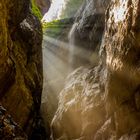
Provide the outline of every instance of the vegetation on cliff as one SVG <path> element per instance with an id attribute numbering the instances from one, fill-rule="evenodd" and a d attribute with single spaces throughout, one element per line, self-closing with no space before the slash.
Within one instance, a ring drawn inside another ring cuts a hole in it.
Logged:
<path id="1" fill-rule="evenodd" d="M 45 22 L 41 25 L 43 25 L 43 32 L 48 36 L 55 38 L 59 37 L 63 32 L 65 29 L 70 28 L 73 22 L 73 19 L 71 18 L 65 18 L 67 19 L 55 20 L 51 21 L 53 22 L 49 22 L 45 23 Z"/>
<path id="2" fill-rule="evenodd" d="M 31 0 L 32 9 L 32 13 L 41 20 L 42 19 L 42 15 L 39 9 L 36 4 L 35 0 Z"/>

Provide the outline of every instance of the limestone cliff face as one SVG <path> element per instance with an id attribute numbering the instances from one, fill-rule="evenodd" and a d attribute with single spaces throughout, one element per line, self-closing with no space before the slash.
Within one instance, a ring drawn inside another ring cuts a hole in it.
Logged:
<path id="1" fill-rule="evenodd" d="M 140 139 L 139 135 L 140 125 L 140 121 L 138 118 L 140 117 L 139 102 L 140 97 L 139 94 L 140 91 L 139 86 L 140 82 L 139 73 L 140 75 L 139 66 L 139 62 L 140 50 L 139 46 L 140 40 L 140 1 L 138 0 L 133 1 L 129 0 L 123 0 L 125 1 L 120 0 L 118 1 L 116 0 L 111 2 L 111 4 L 107 12 L 106 19 L 106 30 L 105 35 L 104 42 L 101 49 L 101 53 L 102 57 L 101 58 L 103 63 L 102 66 L 106 68 L 106 79 L 105 77 L 106 82 L 103 84 L 105 88 L 106 114 L 107 113 L 107 118 L 111 117 L 111 124 L 115 123 L 114 124 L 115 128 L 114 129 L 116 133 L 116 138 L 125 139 L 136 139 Z M 105 61 L 102 60 L 105 58 Z M 105 75 L 105 70 L 104 73 Z"/>
<path id="2" fill-rule="evenodd" d="M 68 77 L 67 82 L 65 87 L 60 94 L 59 101 L 59 106 L 57 111 L 53 119 L 52 124 L 52 139 L 57 140 L 124 140 L 140 140 L 140 118 L 140 81 L 139 74 L 140 76 L 139 66 L 140 46 L 139 48 L 140 40 L 140 0 L 111 0 L 110 4 L 107 10 L 105 19 L 106 23 L 105 33 L 102 44 L 100 48 L 100 61 L 98 66 L 94 68 L 79 68 Z"/>
<path id="3" fill-rule="evenodd" d="M 100 45 L 102 36 L 104 30 L 105 22 L 105 11 L 108 5 L 110 0 L 102 0 L 104 1 L 96 0 L 85 0 L 85 1 L 81 7 L 78 11 L 76 15 L 75 25 L 76 24 L 74 31 L 75 35 L 75 44 L 79 45 L 77 46 L 82 46 L 87 48 L 88 49 L 96 49 L 97 45 Z M 88 44 L 86 43 L 89 42 Z"/>
<path id="4" fill-rule="evenodd" d="M 0 103 L 7 111 L 11 116 L 15 122 L 22 127 L 25 132 L 30 133 L 32 129 L 32 125 L 38 113 L 40 105 L 41 94 L 42 88 L 42 54 L 41 50 L 42 34 L 41 27 L 40 23 L 37 18 L 32 15 L 29 10 L 29 6 L 30 0 L 0 0 L 0 18 L 1 16 L 0 25 Z M 10 140 L 14 139 L 14 134 L 13 136 Z M 3 138 L 4 140 L 4 135 Z"/>

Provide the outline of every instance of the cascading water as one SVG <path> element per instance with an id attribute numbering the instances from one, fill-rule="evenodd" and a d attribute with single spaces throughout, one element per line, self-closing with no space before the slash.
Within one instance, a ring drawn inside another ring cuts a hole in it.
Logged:
<path id="1" fill-rule="evenodd" d="M 68 35 L 69 43 L 69 61 L 70 67 L 70 71 L 72 71 L 73 67 L 73 60 L 74 50 L 75 46 L 74 45 L 75 39 L 74 35 L 75 29 L 77 25 L 77 23 L 74 23 Z"/>
<path id="2" fill-rule="evenodd" d="M 72 71 L 77 68 L 81 66 L 84 66 L 88 67 L 91 63 L 90 59 L 90 55 L 93 54 L 90 50 L 85 50 L 87 49 L 83 47 L 85 46 L 81 43 L 82 41 L 79 42 L 78 40 L 79 38 L 77 30 L 78 24 L 79 23 L 75 22 L 72 27 L 70 31 L 68 36 L 69 40 L 69 62 L 71 71 Z M 86 43 L 86 40 L 85 41 Z"/>

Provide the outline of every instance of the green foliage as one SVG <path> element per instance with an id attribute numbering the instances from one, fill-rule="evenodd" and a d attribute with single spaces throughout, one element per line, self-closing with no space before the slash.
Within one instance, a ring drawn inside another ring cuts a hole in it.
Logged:
<path id="1" fill-rule="evenodd" d="M 59 36 L 65 28 L 69 27 L 69 25 L 70 27 L 72 23 L 72 19 L 63 19 L 59 20 L 55 20 L 51 22 L 46 23 L 42 23 L 43 31 L 45 34 L 51 37 L 55 38 Z"/>
<path id="2" fill-rule="evenodd" d="M 41 20 L 42 19 L 42 15 L 36 4 L 35 0 L 31 0 L 32 8 L 32 13 Z"/>

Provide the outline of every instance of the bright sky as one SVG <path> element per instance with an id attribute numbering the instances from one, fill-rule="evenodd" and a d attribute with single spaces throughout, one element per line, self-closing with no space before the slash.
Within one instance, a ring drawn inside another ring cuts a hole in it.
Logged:
<path id="1" fill-rule="evenodd" d="M 60 16 L 63 8 L 65 7 L 65 1 L 67 0 L 53 0 L 51 6 L 49 10 L 44 16 L 42 20 L 43 21 L 49 22 L 55 19 L 59 19 Z"/>

